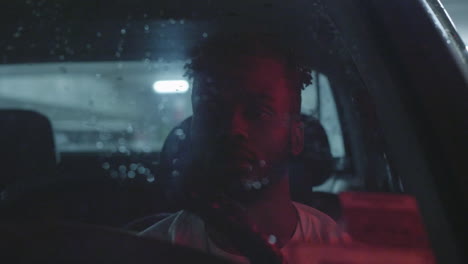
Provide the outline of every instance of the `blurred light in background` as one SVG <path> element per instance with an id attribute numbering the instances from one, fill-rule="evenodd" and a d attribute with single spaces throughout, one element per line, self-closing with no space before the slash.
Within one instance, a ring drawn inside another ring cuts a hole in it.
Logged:
<path id="1" fill-rule="evenodd" d="M 183 80 L 170 80 L 166 81 L 156 81 L 153 85 L 154 91 L 158 93 L 185 93 L 189 90 L 189 85 L 187 81 Z"/>

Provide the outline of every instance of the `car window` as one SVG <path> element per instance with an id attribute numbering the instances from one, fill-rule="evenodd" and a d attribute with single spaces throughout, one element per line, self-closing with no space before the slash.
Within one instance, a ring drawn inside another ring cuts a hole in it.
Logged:
<path id="1" fill-rule="evenodd" d="M 190 233 L 210 217 L 211 210 L 227 207 L 223 220 L 239 220 L 229 215 L 237 203 L 253 205 L 257 193 L 264 194 L 279 182 L 285 182 L 284 193 L 291 197 L 284 223 L 271 216 L 259 229 L 307 219 L 307 223 L 276 235 L 269 234 L 261 241 L 286 248 L 284 237 L 298 239 L 300 233 L 311 235 L 316 243 L 334 240 L 331 229 L 346 237 L 342 206 L 339 195 L 344 192 L 362 192 L 400 194 L 405 193 L 405 187 L 392 165 L 373 96 L 355 62 L 361 55 L 348 43 L 321 1 L 312 1 L 299 10 L 279 1 L 256 1 L 240 4 L 235 1 L 221 5 L 213 2 L 169 1 L 25 1 L 10 1 L 0 14 L 4 22 L 0 24 L 0 116 L 8 110 L 29 110 L 44 116 L 51 122 L 58 167 L 43 177 L 60 183 L 31 188 L 39 192 L 37 201 L 53 201 L 44 213 L 77 222 L 116 227 L 157 236 L 163 233 L 152 229 L 181 225 L 181 233 L 170 234 L 173 240 L 195 232 L 197 237 L 181 242 L 195 241 L 201 249 L 211 248 L 209 253 L 229 257 L 233 249 L 214 228 Z M 22 212 L 24 204 L 9 200 L 12 192 L 31 208 L 35 206 L 25 187 L 37 183 L 27 179 L 39 173 L 35 172 L 0 183 L 3 201 Z M 300 80 L 302 101 L 296 119 L 291 111 L 282 116 L 290 91 L 276 91 L 284 85 Z M 243 35 L 251 29 L 282 42 L 271 48 L 263 35 L 254 37 L 256 46 L 244 49 Z M 285 42 L 287 49 L 301 66 L 291 70 L 278 50 L 282 50 Z M 249 99 L 259 91 L 273 94 L 277 98 L 266 103 Z M 225 35 L 234 45 L 210 47 L 211 41 Z M 234 200 L 232 204 L 209 200 L 218 195 Z M 210 209 L 193 205 L 198 199 L 209 205 Z M 264 208 L 281 207 L 281 201 L 273 201 Z M 21 141 L 31 148 L 38 147 L 26 137 Z M 244 226 L 229 223 L 242 234 Z M 258 252 L 269 251 L 258 241 Z M 218 249 L 219 244 L 225 246 L 226 252 Z"/>

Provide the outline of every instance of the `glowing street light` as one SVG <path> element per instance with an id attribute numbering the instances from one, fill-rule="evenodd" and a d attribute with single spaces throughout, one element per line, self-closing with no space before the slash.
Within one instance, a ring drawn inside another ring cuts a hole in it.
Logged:
<path id="1" fill-rule="evenodd" d="M 187 81 L 183 80 L 167 80 L 163 81 L 157 81 L 153 84 L 153 88 L 155 92 L 160 93 L 183 93 L 187 92 L 189 88 L 189 84 Z"/>

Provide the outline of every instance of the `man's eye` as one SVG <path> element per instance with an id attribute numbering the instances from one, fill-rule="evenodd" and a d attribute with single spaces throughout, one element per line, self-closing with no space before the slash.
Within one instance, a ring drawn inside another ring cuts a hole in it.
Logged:
<path id="1" fill-rule="evenodd" d="M 254 108 L 256 109 L 251 109 L 249 114 L 252 118 L 256 119 L 267 120 L 271 119 L 273 116 L 273 112 L 270 110 L 266 108 Z"/>

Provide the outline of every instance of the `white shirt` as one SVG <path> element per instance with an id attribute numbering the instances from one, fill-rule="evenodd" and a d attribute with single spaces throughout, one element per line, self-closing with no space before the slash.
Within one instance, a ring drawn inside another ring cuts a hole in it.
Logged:
<path id="1" fill-rule="evenodd" d="M 249 263 L 248 259 L 239 255 L 235 255 L 222 250 L 213 243 L 207 234 L 203 220 L 199 217 L 186 211 L 182 210 L 162 220 L 140 233 L 140 235 L 152 237 L 179 245 L 194 248 L 210 254 L 220 256 L 237 263 Z M 286 260 L 291 259 L 291 255 L 293 251 L 291 245 L 298 242 L 305 243 L 335 243 L 340 240 L 341 235 L 337 224 L 327 215 L 313 208 L 299 203 L 293 202 L 298 212 L 299 218 L 295 231 L 291 239 L 280 249 Z"/>

